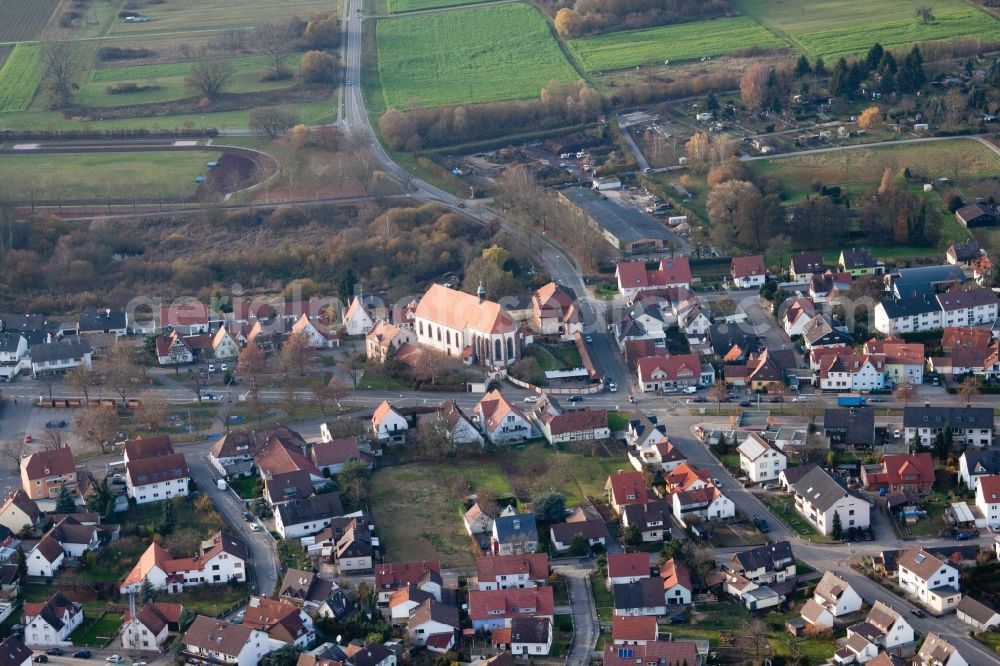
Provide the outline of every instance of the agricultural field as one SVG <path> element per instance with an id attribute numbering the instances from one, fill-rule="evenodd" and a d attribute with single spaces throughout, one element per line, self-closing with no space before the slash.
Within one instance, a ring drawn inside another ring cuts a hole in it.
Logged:
<path id="1" fill-rule="evenodd" d="M 114 67 L 92 70 L 89 75 L 89 80 L 81 86 L 80 103 L 86 106 L 113 106 L 162 102 L 183 99 L 191 95 L 185 84 L 185 78 L 195 63 L 191 62 L 170 63 Z M 233 66 L 234 74 L 224 90 L 228 93 L 241 93 L 284 88 L 295 85 L 294 79 L 271 81 L 262 81 L 268 67 L 267 58 L 263 56 L 246 56 L 227 59 Z M 110 94 L 107 87 L 123 83 L 134 83 L 140 86 L 156 86 L 156 88 L 138 92 Z M 286 66 L 291 72 L 297 68 L 303 54 L 295 53 L 288 56 L 285 61 Z"/>
<path id="2" fill-rule="evenodd" d="M 561 51 L 548 24 L 536 8 L 527 4 L 515 3 L 478 7 L 380 20 L 376 29 L 379 79 L 387 108 L 408 108 L 480 103 L 504 100 L 537 98 L 542 88 L 551 81 L 570 82 L 580 77 Z"/>
<path id="3" fill-rule="evenodd" d="M 337 0 L 297 0 L 294 4 L 277 0 L 205 0 L 197 2 L 193 0 L 166 0 L 161 3 L 145 4 L 137 11 L 151 20 L 144 23 L 126 23 L 118 19 L 112 24 L 111 35 L 136 35 L 189 30 L 193 32 L 225 28 L 249 28 L 260 22 L 289 20 L 292 16 L 309 17 L 321 14 L 339 15 L 341 8 Z"/>
<path id="4" fill-rule="evenodd" d="M 776 177 L 783 185 L 790 201 L 800 200 L 812 192 L 812 184 L 816 182 L 843 186 L 847 177 L 850 190 L 871 191 L 877 187 L 886 167 L 898 172 L 905 168 L 930 182 L 943 176 L 955 180 L 954 165 L 961 165 L 958 176 L 960 188 L 967 188 L 973 178 L 977 179 L 1000 176 L 1000 157 L 986 146 L 972 139 L 956 139 L 894 146 L 868 147 L 752 161 L 747 163 L 756 173 Z"/>
<path id="5" fill-rule="evenodd" d="M 695 59 L 704 56 L 719 56 L 752 47 L 769 49 L 787 47 L 788 43 L 747 17 L 732 17 L 713 20 L 610 33 L 588 38 L 569 40 L 568 45 L 585 69 L 589 72 L 623 69 L 637 66 Z"/>
<path id="6" fill-rule="evenodd" d="M 0 112 L 14 112 L 27 110 L 31 104 L 41 81 L 41 61 L 39 48 L 38 44 L 28 44 L 22 43 L 15 46 L 0 68 Z"/>
<path id="7" fill-rule="evenodd" d="M 44 154 L 0 154 L 0 173 L 5 173 L 4 190 L 15 199 L 55 199 L 58 195 L 64 199 L 98 199 L 109 195 L 113 198 L 129 198 L 184 197 L 193 195 L 197 187 L 194 178 L 207 172 L 206 163 L 218 159 L 217 151 L 186 151 L 182 152 L 155 152 Z"/>
<path id="8" fill-rule="evenodd" d="M 734 0 L 733 4 L 744 14 L 778 35 L 786 37 L 811 56 L 821 56 L 827 59 L 864 53 L 875 41 L 890 49 L 904 48 L 915 42 L 967 38 L 979 38 L 987 42 L 1000 40 L 1000 21 L 962 0 L 943 0 L 933 3 L 934 20 L 924 25 L 916 15 L 917 8 L 929 4 L 919 0 L 896 0 L 881 3 L 862 0 Z"/>
<path id="9" fill-rule="evenodd" d="M 58 3 L 58 0 L 0 0 L 0 42 L 10 42 L 32 40 L 36 39 L 41 31 L 45 27 Z"/>
<path id="10" fill-rule="evenodd" d="M 399 13 L 446 7 L 451 7 L 469 4 L 476 4 L 491 1 L 489 0 L 378 0 L 380 13 L 398 14 Z"/>

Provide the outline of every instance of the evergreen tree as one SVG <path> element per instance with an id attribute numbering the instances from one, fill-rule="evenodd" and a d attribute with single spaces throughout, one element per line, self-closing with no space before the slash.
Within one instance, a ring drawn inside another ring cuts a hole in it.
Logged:
<path id="1" fill-rule="evenodd" d="M 849 88 L 847 92 L 848 96 L 855 94 L 867 77 L 867 72 L 863 64 L 856 60 L 855 62 L 851 63 L 848 69 L 848 84 Z"/>
<path id="2" fill-rule="evenodd" d="M 939 431 L 933 441 L 933 446 L 935 455 L 939 460 L 943 461 L 948 457 L 949 448 L 946 442 L 943 432 Z"/>
<path id="3" fill-rule="evenodd" d="M 907 94 L 911 94 L 916 92 L 922 88 L 926 83 L 926 75 L 923 69 L 923 59 L 918 47 L 914 46 L 912 50 L 905 57 L 901 65 L 899 65 L 896 77 L 896 88 L 900 93 Z"/>
<path id="4" fill-rule="evenodd" d="M 27 575 L 27 557 L 21 544 L 19 544 L 17 550 L 17 563 L 19 580 L 24 581 Z"/>
<path id="5" fill-rule="evenodd" d="M 830 535 L 833 540 L 840 541 L 843 536 L 843 527 L 839 512 L 835 511 Z"/>
<path id="6" fill-rule="evenodd" d="M 159 532 L 165 535 L 172 533 L 172 532 L 176 526 L 176 510 L 173 502 L 169 499 L 164 502 L 162 508 L 162 514 Z"/>
<path id="7" fill-rule="evenodd" d="M 847 96 L 850 92 L 850 80 L 849 67 L 845 58 L 841 57 L 835 65 L 831 73 L 829 86 L 830 94 L 834 97 Z"/>
<path id="8" fill-rule="evenodd" d="M 157 595 L 157 591 L 147 577 L 144 577 L 140 589 L 140 601 L 144 603 L 149 602 L 155 602 Z"/>
<path id="9" fill-rule="evenodd" d="M 796 64 L 794 71 L 794 76 L 797 78 L 801 78 L 812 73 L 812 68 L 806 56 L 805 55 L 801 55 Z"/>
<path id="10" fill-rule="evenodd" d="M 874 71 L 880 63 L 883 57 L 885 52 L 883 48 L 879 43 L 875 43 L 868 52 L 865 61 L 865 65 L 868 72 Z"/>
<path id="11" fill-rule="evenodd" d="M 713 92 L 709 92 L 706 98 L 705 105 L 706 111 L 712 112 L 716 112 L 719 108 L 719 104 L 716 96 Z"/>
<path id="12" fill-rule="evenodd" d="M 825 76 L 828 72 L 823 59 L 821 56 L 818 56 L 815 61 L 813 67 L 813 73 L 817 76 Z"/>
<path id="13" fill-rule="evenodd" d="M 55 508 L 55 513 L 64 514 L 76 512 L 76 504 L 68 488 L 64 482 L 60 486 Z"/>

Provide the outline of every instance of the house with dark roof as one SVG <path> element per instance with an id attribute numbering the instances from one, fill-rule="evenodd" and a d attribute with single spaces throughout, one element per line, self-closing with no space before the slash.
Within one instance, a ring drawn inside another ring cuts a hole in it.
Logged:
<path id="1" fill-rule="evenodd" d="M 984 476 L 1000 474 L 1000 449 L 966 449 L 959 458 L 959 468 L 958 477 L 967 489 L 975 489 L 978 479 Z"/>
<path id="2" fill-rule="evenodd" d="M 876 331 L 888 336 L 898 336 L 903 334 L 935 329 L 942 327 L 940 306 L 934 296 L 923 294 L 900 298 L 895 296 L 882 299 L 875 307 L 874 324 Z"/>
<path id="3" fill-rule="evenodd" d="M 849 627 L 842 648 L 836 652 L 834 658 L 839 663 L 850 663 L 854 662 L 874 664 L 879 664 L 879 657 L 888 653 L 881 650 L 901 650 L 912 645 L 915 639 L 914 630 L 900 613 L 880 601 L 875 601 L 865 620 Z M 896 662 L 890 660 L 885 666 L 897 666 Z M 908 666 L 909 662 L 904 662 L 903 666 Z"/>
<path id="4" fill-rule="evenodd" d="M 642 542 L 656 542 L 668 540 L 671 536 L 671 523 L 672 505 L 670 501 L 662 499 L 654 499 L 643 503 L 626 505 L 623 509 L 622 516 L 622 525 L 626 528 L 634 528 L 641 536 Z"/>
<path id="5" fill-rule="evenodd" d="M 171 631 L 178 631 L 182 629 L 179 625 L 184 606 L 180 604 L 148 601 L 137 613 L 134 618 L 126 616 L 122 629 L 122 646 L 128 649 L 157 652 L 161 650 Z"/>
<path id="6" fill-rule="evenodd" d="M 271 650 L 271 644 L 266 633 L 245 624 L 236 624 L 202 615 L 198 615 L 183 635 L 184 649 L 183 655 L 199 663 L 220 664 L 231 666 L 256 666 Z"/>
<path id="7" fill-rule="evenodd" d="M 388 604 L 393 592 L 412 584 L 424 590 L 432 593 L 435 598 L 440 601 L 442 584 L 440 561 L 423 561 L 419 562 L 381 564 L 375 567 L 375 587 L 378 593 L 378 602 L 382 605 Z"/>
<path id="8" fill-rule="evenodd" d="M 792 257 L 790 261 L 790 268 L 789 272 L 792 280 L 804 280 L 814 274 L 822 274 L 826 269 L 821 253 L 817 251 L 806 251 Z"/>
<path id="9" fill-rule="evenodd" d="M 83 525 L 70 515 L 53 526 L 27 555 L 27 569 L 29 575 L 50 577 L 60 570 L 66 557 L 79 558 L 89 551 L 94 551 L 117 536 L 117 526 L 99 527 L 95 525 Z"/>
<path id="10" fill-rule="evenodd" d="M 286 447 L 304 449 L 306 443 L 299 433 L 284 426 L 277 426 L 261 430 L 232 432 L 225 435 L 211 447 L 209 460 L 215 469 L 226 476 L 249 476 L 253 460 L 273 437 L 284 443 Z"/>
<path id="11" fill-rule="evenodd" d="M 0 666 L 32 666 L 33 653 L 32 650 L 26 647 L 21 637 L 16 635 L 12 635 L 0 642 Z"/>
<path id="12" fill-rule="evenodd" d="M 795 506 L 797 512 L 801 515 L 822 534 L 828 535 L 832 532 L 837 516 L 844 531 L 853 528 L 869 528 L 871 506 L 866 499 L 842 486 L 821 468 L 816 467 L 799 479 L 794 486 Z"/>
<path id="13" fill-rule="evenodd" d="M 139 504 L 168 500 L 174 497 L 187 497 L 190 480 L 188 468 L 183 454 L 174 453 L 169 438 L 157 438 L 152 444 L 143 447 L 134 442 L 130 451 L 126 451 L 125 479 L 128 495 Z"/>
<path id="14" fill-rule="evenodd" d="M 951 433 L 954 446 L 962 447 L 982 448 L 991 446 L 994 426 L 994 415 L 991 407 L 978 407 L 932 406 L 928 403 L 922 406 L 908 405 L 904 407 L 903 421 L 905 441 L 911 442 L 917 437 L 921 446 L 931 446 L 937 434 L 947 428 Z"/>
<path id="15" fill-rule="evenodd" d="M 510 623 L 509 632 L 509 648 L 512 654 L 522 656 L 547 656 L 551 650 L 553 638 L 552 622 L 547 618 L 513 618 Z"/>
<path id="16" fill-rule="evenodd" d="M 577 509 L 567 517 L 565 522 L 551 525 L 550 530 L 550 535 L 553 546 L 557 552 L 566 552 L 571 548 L 573 540 L 578 536 L 586 540 L 589 547 L 599 545 L 604 546 L 608 535 L 607 528 L 603 520 L 598 516 L 592 517 L 581 509 Z"/>
<path id="17" fill-rule="evenodd" d="M 425 646 L 432 652 L 446 652 L 451 649 L 454 644 L 456 633 L 460 627 L 459 614 L 458 609 L 451 605 L 442 603 L 432 598 L 424 600 L 410 612 L 407 623 L 407 631 L 410 637 L 416 644 Z"/>
<path id="18" fill-rule="evenodd" d="M 736 363 L 745 361 L 749 356 L 759 350 L 760 344 L 757 337 L 743 326 L 727 322 L 716 322 L 708 329 L 708 336 L 711 353 L 728 363 Z"/>
<path id="19" fill-rule="evenodd" d="M 876 275 L 884 273 L 885 269 L 884 263 L 875 261 L 869 250 L 862 248 L 848 248 L 841 251 L 838 261 L 838 267 L 840 271 L 849 273 L 853 277 L 857 277 L 863 275 Z"/>
<path id="20" fill-rule="evenodd" d="M 967 277 L 960 266 L 948 264 L 921 266 L 896 269 L 885 277 L 889 289 L 896 298 L 907 298 L 915 296 L 931 296 L 959 285 L 966 281 Z"/>
<path id="21" fill-rule="evenodd" d="M 291 501 L 281 503 L 276 506 L 274 511 L 275 529 L 283 538 L 297 538 L 318 532 L 330 525 L 335 518 L 345 515 L 339 493 L 331 492 Z"/>
<path id="22" fill-rule="evenodd" d="M 830 440 L 831 445 L 843 445 L 862 448 L 873 448 L 875 441 L 875 416 L 873 410 L 861 409 L 835 409 L 827 408 L 824 412 L 824 432 Z"/>
<path id="23" fill-rule="evenodd" d="M 986 631 L 995 631 L 1000 625 L 1000 613 L 987 605 L 966 595 L 962 599 L 956 608 L 957 616 L 959 620 L 969 625 L 977 632 Z"/>
<path id="24" fill-rule="evenodd" d="M 726 570 L 739 575 L 754 583 L 761 584 L 779 583 L 789 580 L 794 580 L 796 573 L 795 559 L 789 542 L 783 541 L 767 544 L 733 555 L 729 563 L 722 567 Z"/>
<path id="25" fill-rule="evenodd" d="M 538 536 L 534 513 L 519 513 L 511 506 L 507 506 L 493 522 L 493 529 L 490 544 L 491 552 L 495 555 L 523 555 L 533 553 L 538 549 Z"/>
<path id="26" fill-rule="evenodd" d="M 612 588 L 614 603 L 614 615 L 619 616 L 659 616 L 667 613 L 662 581 L 658 578 L 647 577 L 628 583 L 615 584 Z"/>
<path id="27" fill-rule="evenodd" d="M 961 265 L 964 267 L 970 267 L 974 261 L 984 255 L 981 247 L 976 240 L 969 240 L 969 241 L 951 244 L 946 251 L 946 262 L 953 265 Z"/>
<path id="28" fill-rule="evenodd" d="M 955 211 L 955 216 L 959 223 L 968 228 L 991 226 L 997 223 L 998 219 L 998 215 L 996 209 L 988 204 L 973 203 L 961 207 Z"/>
<path id="29" fill-rule="evenodd" d="M 279 597 L 284 601 L 300 606 L 310 608 L 318 608 L 329 599 L 336 586 L 332 581 L 321 578 L 315 573 L 289 567 L 279 587 Z"/>
<path id="30" fill-rule="evenodd" d="M 16 534 L 27 528 L 33 527 L 37 525 L 41 516 L 41 512 L 37 505 L 24 490 L 16 489 L 11 491 L 0 507 L 0 524 Z"/>
<path id="31" fill-rule="evenodd" d="M 9 381 L 22 372 L 30 369 L 30 358 L 28 354 L 28 340 L 17 331 L 0 333 L 0 379 Z"/>
<path id="32" fill-rule="evenodd" d="M 92 367 L 91 359 L 92 353 L 91 345 L 85 340 L 74 341 L 61 340 L 54 342 L 49 342 L 30 347 L 31 369 L 34 378 L 49 375 L 62 374 L 75 367 L 82 366 L 88 370 Z"/>
<path id="33" fill-rule="evenodd" d="M 62 592 L 56 592 L 45 603 L 24 603 L 24 641 L 26 645 L 50 646 L 69 645 L 69 635 L 82 623 L 84 614 L 83 606 L 70 600 Z"/>
<path id="34" fill-rule="evenodd" d="M 916 655 L 915 663 L 924 664 L 930 664 L 934 666 L 968 666 L 970 662 L 961 654 L 956 646 L 936 633 L 930 632 L 926 637 Z"/>

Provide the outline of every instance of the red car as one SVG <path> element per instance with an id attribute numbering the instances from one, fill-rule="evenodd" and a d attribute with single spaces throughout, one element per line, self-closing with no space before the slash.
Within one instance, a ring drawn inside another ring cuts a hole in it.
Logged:
<path id="1" fill-rule="evenodd" d="M 26 444 L 27 443 L 32 443 L 33 441 L 33 439 L 31 435 L 26 435 L 24 440 Z"/>

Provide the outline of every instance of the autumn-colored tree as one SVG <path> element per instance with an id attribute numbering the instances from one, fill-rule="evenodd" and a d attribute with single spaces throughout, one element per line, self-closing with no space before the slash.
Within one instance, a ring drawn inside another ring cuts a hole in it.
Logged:
<path id="1" fill-rule="evenodd" d="M 140 406 L 135 410 L 134 417 L 135 424 L 144 429 L 151 432 L 162 430 L 169 413 L 169 405 L 163 400 L 157 397 L 155 394 L 147 392 L 140 396 Z"/>
<path id="2" fill-rule="evenodd" d="M 290 372 L 294 371 L 298 376 L 304 375 L 306 367 L 314 356 L 313 351 L 305 334 L 301 332 L 295 332 L 287 338 L 282 346 L 281 353 L 281 360 L 286 372 Z"/>
<path id="3" fill-rule="evenodd" d="M 337 66 L 336 57 L 324 51 L 313 50 L 305 53 L 301 59 L 297 74 L 299 79 L 307 83 L 317 84 L 322 83 L 328 83 L 334 80 Z"/>
<path id="4" fill-rule="evenodd" d="M 707 209 L 712 225 L 723 225 L 735 228 L 737 224 L 737 219 L 741 212 L 741 208 L 746 206 L 749 201 L 760 198 L 760 194 L 751 182 L 738 180 L 732 180 L 723 183 L 711 191 L 707 200 Z"/>
<path id="5" fill-rule="evenodd" d="M 240 351 L 237 362 L 237 373 L 243 375 L 251 375 L 259 373 L 265 368 L 266 362 L 266 353 L 255 344 L 250 343 Z"/>
<path id="6" fill-rule="evenodd" d="M 880 108 L 877 106 L 870 106 L 862 111 L 858 118 L 857 122 L 859 127 L 864 130 L 870 130 L 880 124 L 882 119 Z"/>
<path id="7" fill-rule="evenodd" d="M 902 382 L 897 384 L 893 391 L 894 398 L 898 401 L 902 401 L 905 406 L 916 397 L 916 390 L 913 384 L 908 382 Z"/>
<path id="8" fill-rule="evenodd" d="M 122 404 L 127 402 L 127 398 L 140 372 L 135 359 L 134 348 L 123 340 L 115 340 L 107 351 L 104 375 L 105 382 L 120 396 Z"/>
<path id="9" fill-rule="evenodd" d="M 74 367 L 67 372 L 64 377 L 65 383 L 82 394 L 85 402 L 89 400 L 89 392 L 97 383 L 97 376 L 92 369 L 82 364 Z"/>
<path id="10" fill-rule="evenodd" d="M 708 175 L 707 181 L 710 188 L 716 187 L 724 182 L 732 180 L 748 180 L 749 176 L 748 171 L 743 161 L 733 155 L 727 159 L 724 163 L 712 169 Z"/>
<path id="11" fill-rule="evenodd" d="M 762 62 L 755 62 L 746 69 L 740 80 L 740 92 L 743 103 L 751 110 L 760 110 L 766 106 L 768 94 L 768 84 L 772 74 L 772 69 L 766 64 Z"/>
<path id="12" fill-rule="evenodd" d="M 121 425 L 121 421 L 116 407 L 90 405 L 78 411 L 75 418 L 76 433 L 86 440 L 101 446 L 103 452 L 105 444 L 110 444 L 114 442 Z"/>
<path id="13" fill-rule="evenodd" d="M 573 9 L 563 7 L 557 12 L 554 19 L 554 23 L 557 31 L 561 37 L 566 38 L 576 37 L 581 34 L 584 23 L 583 17 Z"/>
<path id="14" fill-rule="evenodd" d="M 963 403 L 968 403 L 975 395 L 979 394 L 979 390 L 977 380 L 975 376 L 969 374 L 961 383 L 957 388 L 957 399 Z"/>

